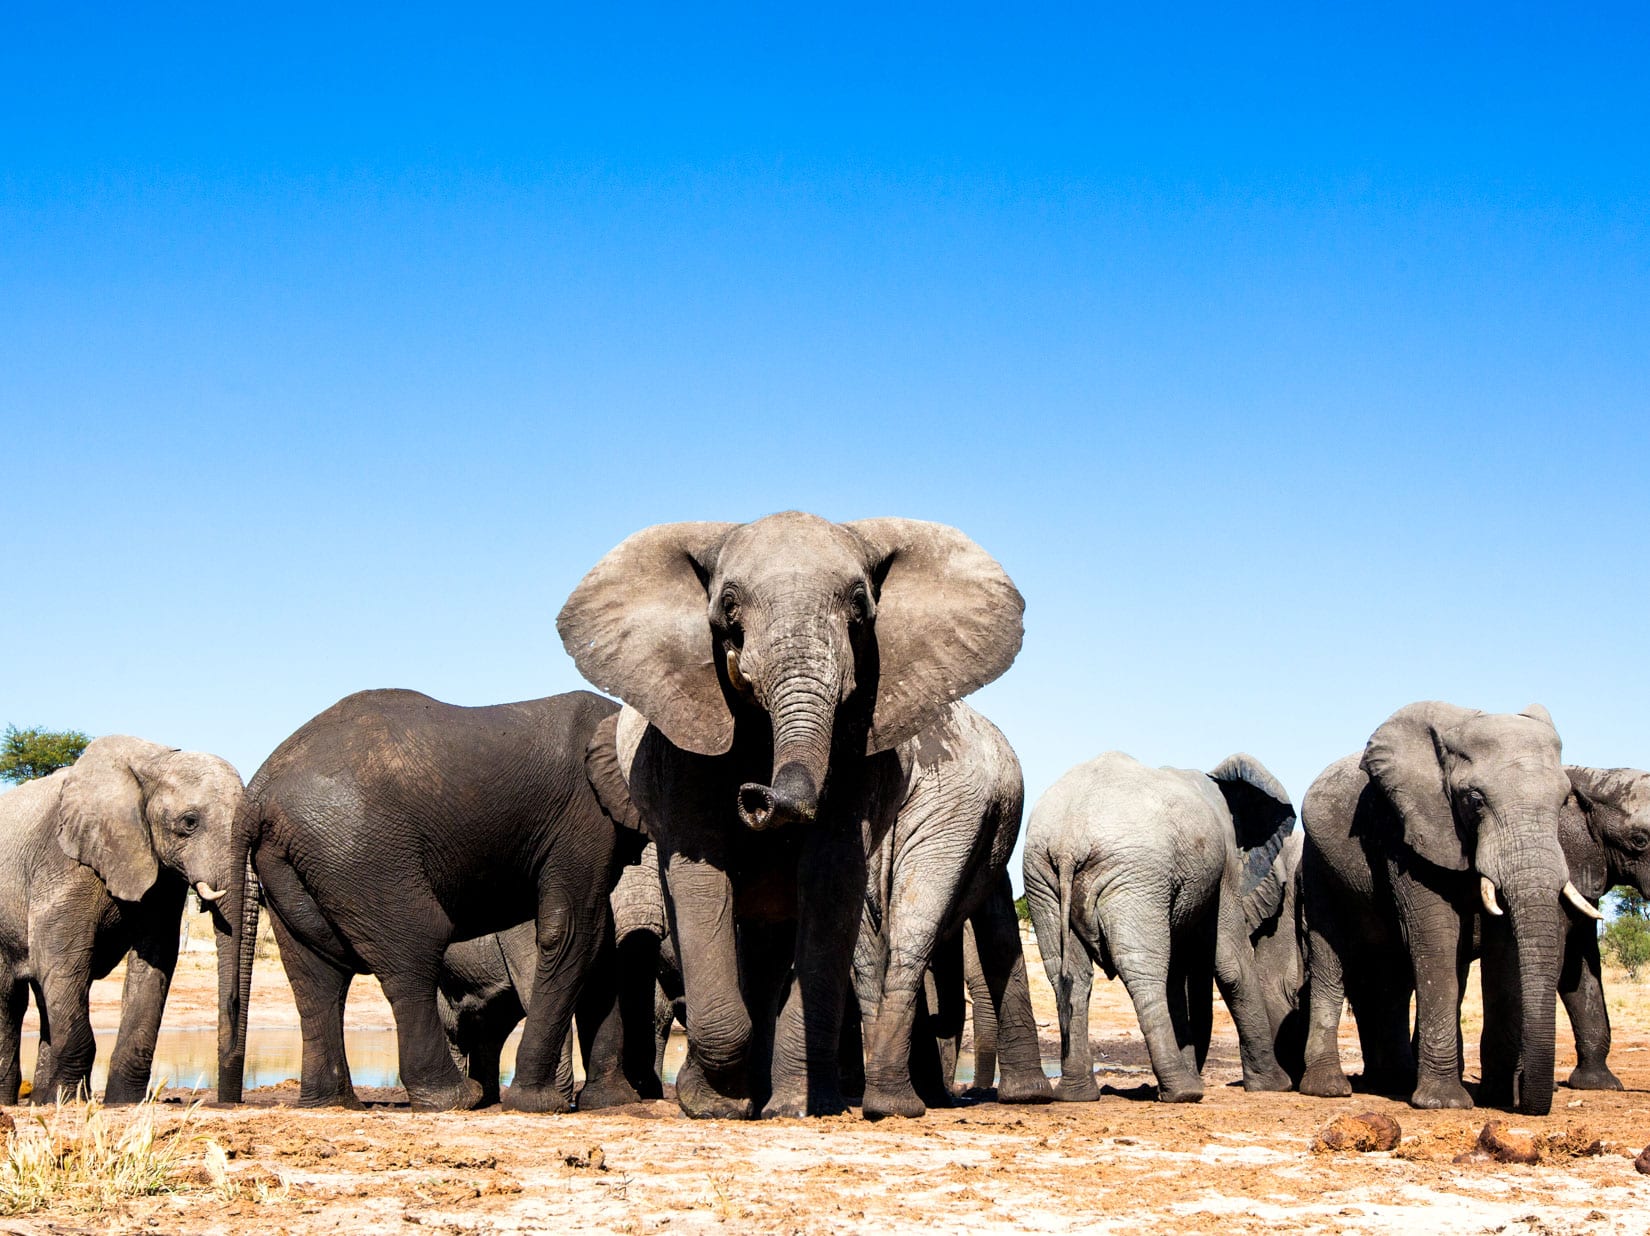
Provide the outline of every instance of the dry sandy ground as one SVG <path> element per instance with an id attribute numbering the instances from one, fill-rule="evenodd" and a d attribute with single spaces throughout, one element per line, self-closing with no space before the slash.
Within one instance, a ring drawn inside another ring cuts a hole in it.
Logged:
<path id="1" fill-rule="evenodd" d="M 1552 1116 L 1535 1118 L 1485 1112 L 1422 1113 L 1386 1099 L 1315 1100 L 1295 1095 L 1246 1095 L 1237 1085 L 1236 1038 L 1220 1007 L 1203 1103 L 1172 1107 L 1149 1100 L 1151 1076 L 1127 997 L 1116 982 L 1098 987 L 1092 1024 L 1109 1092 L 1096 1104 L 1019 1108 L 983 1104 L 872 1124 L 855 1118 L 746 1124 L 686 1121 L 669 1102 L 589 1115 L 526 1117 L 497 1112 L 419 1115 L 387 1105 L 358 1112 L 300 1112 L 289 1107 L 292 1088 L 265 1090 L 242 1109 L 185 1111 L 184 1096 L 172 1091 L 161 1124 L 186 1124 L 196 1162 L 210 1138 L 232 1152 L 229 1178 L 242 1197 L 226 1201 L 203 1183 L 96 1214 L 47 1213 L 0 1219 L 0 1232 L 147 1231 L 320 1233 L 422 1228 L 446 1232 L 593 1231 L 629 1232 L 1148 1231 L 1290 1232 L 1643 1233 L 1650 1230 L 1650 1177 L 1636 1174 L 1632 1157 L 1650 1141 L 1650 989 L 1616 974 L 1610 988 L 1617 1039 L 1611 1062 L 1630 1089 L 1620 1095 L 1558 1091 Z M 1539 1135 L 1568 1133 L 1567 1150 L 1602 1141 L 1602 1153 L 1574 1157 L 1561 1151 L 1532 1167 L 1458 1160 L 1491 1117 Z M 1312 1135 L 1338 1114 L 1382 1112 L 1401 1122 L 1403 1138 L 1395 1153 L 1314 1154 Z M 168 1026 L 215 1026 L 210 957 L 187 957 L 168 1014 Z M 253 1015 L 259 1025 L 292 1024 L 292 1006 L 275 961 L 262 962 Z M 351 1000 L 350 1025 L 375 1028 L 392 1024 L 375 984 L 364 980 Z M 1031 946 L 1032 976 L 1046 1056 L 1058 1054 L 1052 997 Z M 111 1027 L 120 989 L 113 978 L 99 985 L 94 1015 Z M 1476 995 L 1469 999 L 1466 1032 L 1471 1045 L 1479 1025 Z M 1560 1077 L 1574 1061 L 1560 1018 Z M 1469 1046 L 1469 1079 L 1476 1073 L 1476 1049 Z"/>

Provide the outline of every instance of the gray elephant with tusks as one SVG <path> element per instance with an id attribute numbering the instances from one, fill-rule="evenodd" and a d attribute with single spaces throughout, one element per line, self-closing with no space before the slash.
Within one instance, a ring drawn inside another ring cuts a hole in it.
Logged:
<path id="1" fill-rule="evenodd" d="M 127 965 L 119 1030 L 110 1064 L 106 1103 L 140 1102 L 148 1088 L 156 1039 L 178 954 L 181 917 L 191 885 L 214 911 L 220 975 L 233 972 L 230 927 L 214 907 L 229 883 L 231 826 L 244 791 L 239 774 L 217 756 L 171 748 L 132 737 L 110 736 L 92 741 L 74 765 L 0 795 L 0 1087 L 0 1104 L 16 1103 L 21 1081 L 19 1054 L 21 1025 L 31 987 L 41 1012 L 41 1039 L 32 1093 L 38 1103 L 73 1094 L 88 1081 L 97 1047 L 88 1013 L 89 985 L 125 958 Z"/>
<path id="2" fill-rule="evenodd" d="M 1480 1099 L 1540 1115 L 1550 1110 L 1554 1085 L 1555 1000 L 1570 914 L 1598 916 L 1572 883 L 1559 838 L 1561 818 L 1573 786 L 1562 764 L 1560 739 L 1546 710 L 1535 704 L 1519 714 L 1489 714 L 1437 701 L 1402 707 L 1375 731 L 1363 752 L 1332 764 L 1307 791 L 1302 813 L 1307 839 L 1302 871 L 1310 945 L 1310 1010 L 1302 1093 L 1336 1097 L 1352 1090 L 1339 1062 L 1337 1032 L 1344 1001 L 1352 1006 L 1363 1052 L 1365 1089 L 1408 1094 L 1419 1108 L 1470 1108 L 1474 1102 L 1463 1085 L 1459 1009 L 1469 963 L 1481 948 L 1485 1009 Z M 1410 994 L 1415 996 L 1414 1049 L 1409 1022 Z"/>
<path id="3" fill-rule="evenodd" d="M 1055 1094 L 1066 1101 L 1098 1098 L 1087 1019 L 1094 963 L 1125 982 L 1145 1038 L 1163 1102 L 1196 1102 L 1203 1096 L 1201 1073 L 1211 1036 L 1213 987 L 1217 984 L 1239 1032 L 1245 1089 L 1289 1090 L 1292 1082 L 1274 1058 L 1274 1036 L 1288 1009 L 1269 1007 L 1250 936 L 1281 909 L 1287 886 L 1273 872 L 1296 818 L 1287 793 L 1252 756 L 1233 755 L 1210 773 L 1144 766 L 1127 755 L 1111 751 L 1068 772 L 1040 799 L 1029 820 L 1024 862 L 1024 887 L 1035 933 L 1057 1001 L 1062 1037 L 1062 1077 Z"/>
<path id="4" fill-rule="evenodd" d="M 681 1108 L 692 1116 L 817 1115 L 845 1111 L 837 1051 L 866 882 L 867 850 L 885 834 L 906 795 L 909 773 L 895 749 L 931 724 L 954 701 L 1002 674 L 1021 646 L 1023 600 L 999 564 L 955 528 L 901 518 L 838 523 L 791 511 L 748 523 L 663 524 L 633 535 L 601 560 L 572 593 L 557 621 L 565 646 L 589 681 L 624 700 L 649 723 L 637 743 L 628 789 L 655 831 L 671 927 L 682 962 L 689 1056 L 676 1082 Z"/>

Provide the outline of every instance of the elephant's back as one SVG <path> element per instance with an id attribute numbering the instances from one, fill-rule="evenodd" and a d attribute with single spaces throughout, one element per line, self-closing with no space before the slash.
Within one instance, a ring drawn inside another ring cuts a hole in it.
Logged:
<path id="1" fill-rule="evenodd" d="M 1171 817 L 1200 816 L 1210 814 L 1210 800 L 1193 778 L 1203 776 L 1174 769 L 1150 768 L 1125 753 L 1110 750 L 1070 770 L 1041 798 L 1033 811 L 1028 833 L 1047 835 L 1076 827 L 1084 831 L 1130 836 L 1146 833 L 1147 823 Z"/>
<path id="2" fill-rule="evenodd" d="M 1370 779 L 1362 768 L 1360 754 L 1351 754 L 1330 764 L 1313 782 L 1302 799 L 1301 822 L 1306 835 L 1321 845 L 1334 846 L 1345 842 L 1352 833 L 1361 798 L 1370 785 Z"/>

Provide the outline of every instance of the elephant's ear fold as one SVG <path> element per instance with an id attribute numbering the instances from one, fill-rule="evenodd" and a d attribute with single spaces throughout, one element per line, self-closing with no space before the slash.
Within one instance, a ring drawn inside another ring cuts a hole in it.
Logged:
<path id="1" fill-rule="evenodd" d="M 1539 703 L 1533 703 L 1522 711 L 1520 715 L 1533 720 L 1539 721 L 1556 730 L 1554 723 L 1548 710 Z"/>
<path id="2" fill-rule="evenodd" d="M 936 523 L 884 517 L 845 524 L 866 546 L 868 567 L 876 590 L 876 696 L 867 747 L 869 754 L 891 748 L 923 729 L 950 703 L 998 677 L 1011 664 L 1022 643 L 1024 600 L 1000 565 L 976 543 L 956 529 Z"/>
<path id="3" fill-rule="evenodd" d="M 706 587 L 722 542 L 736 524 L 697 522 L 654 526 L 632 535 L 598 562 L 574 590 L 558 616 L 557 629 L 569 654 L 590 683 L 634 706 L 680 748 L 703 755 L 724 754 L 732 744 L 733 720 L 723 693 L 714 656 Z"/>
<path id="4" fill-rule="evenodd" d="M 157 879 L 158 866 L 143 813 L 143 776 L 152 776 L 155 760 L 169 750 L 137 739 L 115 736 L 97 739 L 89 745 L 78 761 L 63 773 L 58 816 L 58 841 L 66 854 L 96 871 L 112 896 L 121 901 L 140 901 Z"/>
<path id="5" fill-rule="evenodd" d="M 631 798 L 616 745 L 617 724 L 621 713 L 617 710 L 597 724 L 585 754 L 585 765 L 588 779 L 604 812 L 621 827 L 646 835 L 648 831 L 642 816 Z"/>
<path id="6" fill-rule="evenodd" d="M 1435 701 L 1409 705 L 1397 711 L 1373 733 L 1367 745 L 1361 764 L 1363 771 L 1379 786 L 1401 822 L 1405 843 L 1427 861 L 1448 870 L 1468 870 L 1474 846 L 1472 839 L 1463 835 L 1457 824 L 1444 777 L 1444 751 L 1439 732 L 1472 714 L 1467 710 Z"/>
<path id="7" fill-rule="evenodd" d="M 1295 827 L 1296 813 L 1285 788 L 1255 757 L 1241 753 L 1230 756 L 1208 774 L 1224 798 L 1232 818 L 1241 864 L 1241 892 L 1245 917 L 1251 933 L 1278 913 L 1282 906 L 1286 884 L 1279 857 Z"/>

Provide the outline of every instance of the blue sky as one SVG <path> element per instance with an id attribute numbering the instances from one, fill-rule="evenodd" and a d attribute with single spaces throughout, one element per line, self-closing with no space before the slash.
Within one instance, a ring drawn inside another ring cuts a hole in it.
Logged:
<path id="1" fill-rule="evenodd" d="M 249 777 L 280 738 L 346 692 L 393 684 L 467 704 L 522 698 L 581 685 L 552 631 L 556 609 L 586 568 L 636 527 L 674 519 L 742 519 L 793 506 L 841 519 L 895 513 L 956 523 L 1000 557 L 1028 598 L 1026 649 L 1007 675 L 976 698 L 1018 747 L 1033 799 L 1070 765 L 1113 746 L 1155 763 L 1208 767 L 1235 748 L 1254 751 L 1296 795 L 1400 704 L 1433 696 L 1498 711 L 1545 702 L 1576 761 L 1650 765 L 1650 498 L 1650 16 L 1624 5 L 1563 12 L 1485 5 L 1132 14 L 1093 8 L 689 12 L 637 6 L 599 17 L 427 9 L 128 12 L 12 6 L 0 21 L 0 511 L 9 535 L 0 721 L 128 732 L 225 754 Z"/>

